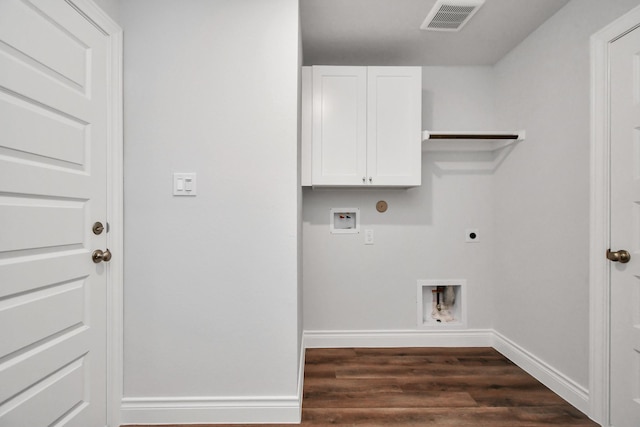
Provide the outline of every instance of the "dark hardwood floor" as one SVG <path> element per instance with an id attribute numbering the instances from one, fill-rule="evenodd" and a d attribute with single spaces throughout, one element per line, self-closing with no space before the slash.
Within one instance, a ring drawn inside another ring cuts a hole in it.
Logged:
<path id="1" fill-rule="evenodd" d="M 349 348 L 345 349 L 308 349 L 306 353 L 304 395 L 302 417 L 302 426 L 425 426 L 473 427 L 598 426 L 584 415 L 492 348 Z"/>

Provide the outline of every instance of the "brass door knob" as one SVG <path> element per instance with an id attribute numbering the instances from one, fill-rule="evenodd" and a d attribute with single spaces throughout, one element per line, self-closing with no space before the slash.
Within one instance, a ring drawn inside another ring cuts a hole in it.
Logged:
<path id="1" fill-rule="evenodd" d="M 104 251 L 100 250 L 95 250 L 92 254 L 92 259 L 94 263 L 107 262 L 111 260 L 112 255 L 108 248 Z"/>
<path id="2" fill-rule="evenodd" d="M 623 263 L 627 263 L 630 261 L 631 257 L 630 253 L 628 251 L 624 250 L 620 250 L 613 252 L 609 249 L 607 249 L 606 256 L 607 259 L 611 261 Z"/>

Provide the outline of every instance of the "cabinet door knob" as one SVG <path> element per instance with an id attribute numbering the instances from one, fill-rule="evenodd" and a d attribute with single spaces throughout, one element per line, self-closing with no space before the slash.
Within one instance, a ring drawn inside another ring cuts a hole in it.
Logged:
<path id="1" fill-rule="evenodd" d="M 362 180 L 363 184 L 366 183 L 366 177 L 362 177 Z"/>
<path id="2" fill-rule="evenodd" d="M 369 177 L 369 182 L 372 183 L 372 177 Z"/>

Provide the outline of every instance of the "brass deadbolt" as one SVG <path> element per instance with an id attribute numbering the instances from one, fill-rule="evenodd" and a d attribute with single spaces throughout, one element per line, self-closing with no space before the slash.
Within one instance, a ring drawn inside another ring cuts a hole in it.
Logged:
<path id="1" fill-rule="evenodd" d="M 92 230 L 95 235 L 99 235 L 104 231 L 104 227 L 102 223 L 100 222 L 95 222 L 92 228 Z"/>

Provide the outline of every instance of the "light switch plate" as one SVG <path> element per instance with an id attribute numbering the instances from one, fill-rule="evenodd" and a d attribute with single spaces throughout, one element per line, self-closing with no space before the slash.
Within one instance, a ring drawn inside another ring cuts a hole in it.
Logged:
<path id="1" fill-rule="evenodd" d="M 196 179 L 196 173 L 173 173 L 173 196 L 196 196 L 197 192 Z"/>

